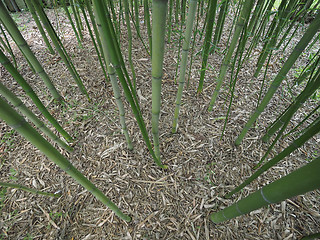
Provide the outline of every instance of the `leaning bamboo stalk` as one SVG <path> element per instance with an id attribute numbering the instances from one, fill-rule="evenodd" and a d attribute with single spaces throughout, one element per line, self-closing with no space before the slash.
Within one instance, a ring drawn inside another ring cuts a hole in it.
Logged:
<path id="1" fill-rule="evenodd" d="M 230 63 L 232 56 L 233 53 L 235 49 L 241 33 L 249 17 L 251 8 L 254 2 L 254 0 L 246 0 L 243 4 L 241 12 L 237 21 L 233 36 L 227 53 L 220 68 L 219 77 L 218 77 L 216 86 L 210 102 L 208 110 L 212 111 L 214 105 L 219 93 L 222 84 L 227 72 L 228 67 Z"/>
<path id="2" fill-rule="evenodd" d="M 193 27 L 193 24 L 197 7 L 198 0 L 190 0 L 189 5 L 189 10 L 187 18 L 187 23 L 185 33 L 184 41 L 182 51 L 182 57 L 180 69 L 179 81 L 179 85 L 176 100 L 176 104 L 174 116 L 172 129 L 172 133 L 174 133 L 177 131 L 178 123 L 179 112 L 180 112 L 181 101 L 183 90 L 185 83 L 185 79 L 187 63 L 187 59 L 189 51 L 190 45 L 191 36 Z"/>
<path id="3" fill-rule="evenodd" d="M 239 191 L 250 183 L 263 173 L 286 157 L 287 156 L 291 154 L 292 152 L 300 147 L 307 141 L 318 133 L 319 133 L 320 129 L 320 118 L 319 116 L 316 120 L 307 127 L 307 131 L 304 133 L 298 138 L 292 142 L 289 146 L 276 156 L 265 164 L 260 168 L 246 180 L 225 196 L 227 198 L 231 197 L 233 194 Z"/>
<path id="4" fill-rule="evenodd" d="M 55 87 L 47 74 L 35 56 L 31 50 L 29 46 L 21 34 L 15 23 L 9 14 L 6 10 L 1 0 L 0 2 L 0 19 L 9 33 L 20 49 L 28 60 L 28 63 L 30 63 L 32 67 L 41 78 L 55 100 L 60 101 L 62 100 L 62 98 Z"/>
<path id="5" fill-rule="evenodd" d="M 277 203 L 292 197 L 303 194 L 310 191 L 320 188 L 320 176 L 319 172 L 320 166 L 320 157 L 319 157 L 310 163 L 287 175 L 288 176 L 283 177 L 276 181 L 265 186 L 259 190 L 251 194 L 247 197 L 238 201 L 234 204 L 218 212 L 210 215 L 210 219 L 215 223 L 219 223 L 236 217 L 250 212 L 273 203 Z"/>
<path id="6" fill-rule="evenodd" d="M 116 73 L 114 68 L 110 63 L 106 39 L 103 37 L 101 37 L 101 41 L 104 54 L 107 67 L 107 71 L 109 76 L 113 91 L 116 102 L 118 109 L 120 118 L 120 122 L 122 129 L 122 131 L 125 136 L 129 150 L 133 150 L 132 142 L 128 132 L 125 120 L 125 112 L 123 103 L 121 99 L 120 89 L 118 84 L 117 82 Z M 95 20 L 97 21 L 98 29 L 101 35 L 103 31 L 99 22 L 99 17 Z"/>
<path id="7" fill-rule="evenodd" d="M 4 120 L 11 127 L 24 137 L 56 164 L 64 171 L 91 193 L 99 200 L 114 212 L 117 216 L 126 221 L 131 221 L 131 218 L 120 211 L 120 209 L 108 198 L 91 182 L 78 170 L 62 155 L 48 142 L 30 125 L 14 110 L 0 97 L 0 119 Z"/>
<path id="8" fill-rule="evenodd" d="M 57 197 L 61 197 L 61 193 L 51 193 L 38 190 L 31 188 L 18 184 L 8 183 L 0 181 L 0 186 L 8 188 L 7 187 L 18 189 L 35 194 L 43 195 L 45 196 L 59 198 Z"/>
<path id="9" fill-rule="evenodd" d="M 167 8 L 168 0 L 153 0 L 152 7 L 152 70 L 152 129 L 154 144 L 154 149 L 156 157 L 160 160 L 159 137 L 159 122 L 161 102 L 161 86 L 163 71 L 163 64 L 165 41 L 165 32 L 166 20 Z"/>
<path id="10" fill-rule="evenodd" d="M 304 103 L 309 97 L 319 89 L 320 85 L 320 68 L 318 68 L 318 70 L 315 76 L 313 81 L 309 81 L 307 84 L 305 88 L 282 115 L 281 117 L 276 120 L 268 130 L 262 139 L 266 143 L 274 133 L 286 122 L 290 120 L 292 116 Z"/>
<path id="11" fill-rule="evenodd" d="M 30 2 L 26 1 L 27 6 L 34 20 L 41 35 L 50 53 L 53 54 L 55 53 L 49 41 L 41 24 L 39 20 L 38 16 L 37 16 L 34 8 Z"/>
<path id="12" fill-rule="evenodd" d="M 217 0 L 213 0 L 208 3 L 209 4 L 209 8 L 207 16 L 206 25 L 206 33 L 205 37 L 203 50 L 202 55 L 202 64 L 200 72 L 200 78 L 197 93 L 201 93 L 203 86 L 205 74 L 207 66 L 207 64 L 211 42 L 213 29 L 213 26 L 215 22 L 215 18 L 217 5 Z"/>
<path id="13" fill-rule="evenodd" d="M 0 94 L 9 102 L 15 107 L 24 115 L 39 129 L 47 136 L 51 139 L 59 144 L 60 146 L 69 151 L 70 151 L 74 150 L 64 142 L 49 129 L 48 129 L 42 121 L 38 119 L 38 118 L 32 111 L 28 109 L 18 97 L 8 89 L 0 82 Z"/>
<path id="14" fill-rule="evenodd" d="M 125 20 L 127 29 L 128 43 L 128 59 L 131 70 L 132 76 L 133 85 L 136 90 L 136 76 L 134 67 L 132 59 L 132 36 L 130 20 L 129 15 L 129 3 L 126 1 L 124 1 L 124 2 Z"/>
<path id="15" fill-rule="evenodd" d="M 301 54 L 316 33 L 320 28 L 320 12 L 319 12 L 302 37 L 294 49 L 273 81 L 267 92 L 259 105 L 248 121 L 245 125 L 242 131 L 238 137 L 235 142 L 236 145 L 239 145 L 245 136 L 247 132 L 256 120 L 264 110 L 275 93 L 288 72 L 291 68 L 297 59 Z"/>
<path id="16" fill-rule="evenodd" d="M 44 105 L 37 96 L 31 87 L 20 74 L 17 69 L 13 66 L 9 60 L 0 49 L 0 62 L 13 77 L 23 89 L 25 92 L 32 100 L 38 108 L 40 112 L 44 115 L 64 138 L 68 141 L 72 141 L 72 137 L 62 128 L 56 120 L 49 112 Z"/>

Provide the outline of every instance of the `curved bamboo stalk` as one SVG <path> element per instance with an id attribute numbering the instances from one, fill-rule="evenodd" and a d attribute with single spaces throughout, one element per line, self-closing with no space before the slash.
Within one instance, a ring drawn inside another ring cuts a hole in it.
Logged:
<path id="1" fill-rule="evenodd" d="M 320 11 L 314 20 L 310 25 L 299 42 L 294 49 L 273 81 L 267 92 L 259 105 L 248 121 L 245 125 L 242 131 L 238 137 L 235 142 L 236 145 L 239 145 L 249 129 L 264 110 L 267 105 L 280 85 L 282 81 L 297 59 L 301 54 L 316 33 L 320 27 Z"/>
<path id="2" fill-rule="evenodd" d="M 299 138 L 293 141 L 289 146 L 276 156 L 265 164 L 241 184 L 229 193 L 224 196 L 228 198 L 246 186 L 254 180 L 264 172 L 276 164 L 284 158 L 292 153 L 292 152 L 300 147 L 307 141 L 315 135 L 320 131 L 320 117 L 318 117 L 313 123 L 309 125 L 306 132 L 302 134 Z"/>
<path id="3" fill-rule="evenodd" d="M 219 223 L 236 217 L 250 212 L 273 203 L 277 203 L 292 197 L 303 194 L 310 191 L 314 190 L 320 187 L 320 176 L 319 172 L 320 166 L 320 157 L 308 164 L 291 173 L 284 177 L 283 177 L 276 181 L 265 186 L 259 190 L 251 194 L 247 197 L 226 208 L 221 211 L 214 213 L 210 215 L 210 219 L 215 223 Z"/>
<path id="4" fill-rule="evenodd" d="M 8 188 L 7 187 L 18 189 L 35 194 L 43 195 L 45 196 L 58 198 L 61 197 L 62 194 L 60 193 L 51 193 L 38 190 L 30 188 L 27 187 L 19 184 L 7 183 L 0 181 L 0 186 Z"/>
<path id="5" fill-rule="evenodd" d="M 159 122 L 161 102 L 161 86 L 163 71 L 163 62 L 165 43 L 165 34 L 166 20 L 167 8 L 168 0 L 153 0 L 152 7 L 152 70 L 152 129 L 154 145 L 154 149 L 156 157 L 160 160 L 159 137 Z"/>
<path id="6" fill-rule="evenodd" d="M 35 71 L 41 78 L 55 100 L 60 101 L 62 101 L 62 98 L 55 87 L 47 74 L 33 53 L 25 40 L 21 34 L 15 23 L 11 17 L 6 10 L 1 0 L 0 3 L 0 19 L 9 33 L 20 49 L 28 60 L 28 62 L 32 67 Z"/>
<path id="7" fill-rule="evenodd" d="M 72 141 L 72 137 L 61 127 L 54 117 L 50 114 L 46 108 L 37 96 L 31 87 L 20 74 L 17 70 L 10 62 L 8 59 L 0 49 L 0 62 L 13 77 L 23 89 L 25 92 L 32 100 L 38 108 L 41 113 L 46 117 L 57 130 L 57 131 L 61 133 L 64 138 L 68 141 Z"/>
<path id="8" fill-rule="evenodd" d="M 5 122 L 19 133 L 29 141 L 43 153 L 52 161 L 60 167 L 64 171 L 80 184 L 91 193 L 100 201 L 113 211 L 117 216 L 126 221 L 130 222 L 131 218 L 120 211 L 120 209 L 108 198 L 91 182 L 79 171 L 62 155 L 48 142 L 14 110 L 0 97 L 0 119 L 4 120 Z"/>
<path id="9" fill-rule="evenodd" d="M 18 108 L 20 112 L 24 115 L 38 128 L 47 136 L 60 145 L 60 146 L 69 151 L 70 151 L 74 150 L 54 134 L 51 130 L 46 127 L 44 123 L 40 120 L 38 118 L 35 114 L 31 113 L 33 112 L 27 108 L 19 98 L 8 89 L 0 82 L 0 94 L 7 99 L 8 102 L 11 102 L 14 107 Z"/>
<path id="10" fill-rule="evenodd" d="M 172 133 L 176 133 L 178 126 L 178 118 L 180 110 L 181 101 L 185 80 L 188 52 L 189 54 L 190 43 L 193 26 L 193 24 L 197 7 L 198 0 L 190 0 L 189 5 L 189 10 L 187 18 L 187 23 L 185 33 L 184 41 L 182 49 L 182 57 L 180 69 L 179 81 L 179 85 L 176 100 L 176 104 L 174 116 L 172 129 Z"/>

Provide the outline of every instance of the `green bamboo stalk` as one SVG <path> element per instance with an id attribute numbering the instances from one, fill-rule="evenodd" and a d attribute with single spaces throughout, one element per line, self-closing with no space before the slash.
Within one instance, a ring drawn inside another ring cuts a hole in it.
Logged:
<path id="1" fill-rule="evenodd" d="M 246 124 L 238 137 L 235 142 L 236 145 L 239 145 L 249 129 L 260 115 L 263 111 L 269 102 L 280 85 L 282 81 L 297 59 L 306 47 L 316 33 L 320 27 L 320 12 L 319 12 L 312 23 L 311 23 L 303 36 L 290 55 L 277 75 L 271 84 L 266 94 L 259 105 Z"/>
<path id="2" fill-rule="evenodd" d="M 180 110 L 181 101 L 185 80 L 188 52 L 189 54 L 190 43 L 193 26 L 193 24 L 197 7 L 198 0 L 190 0 L 189 3 L 189 8 L 186 27 L 184 41 L 182 49 L 182 57 L 180 69 L 179 81 L 179 85 L 176 100 L 176 104 L 174 116 L 172 129 L 172 133 L 176 133 L 178 126 L 178 118 Z"/>
<path id="3" fill-rule="evenodd" d="M 127 73 L 126 73 L 122 57 L 119 47 L 116 40 L 113 36 L 114 36 L 114 32 L 112 24 L 110 23 L 110 19 L 106 13 L 107 10 L 104 6 L 104 2 L 101 0 L 94 0 L 93 4 L 95 11 L 96 18 L 100 20 L 101 25 L 100 26 L 101 31 L 100 37 L 105 38 L 107 51 L 105 52 L 105 56 L 109 56 L 110 62 L 116 71 L 120 82 L 123 88 L 126 98 L 130 104 L 131 108 L 136 119 L 148 149 L 154 160 L 157 165 L 162 168 L 166 170 L 167 166 L 162 164 L 160 160 L 156 156 L 153 150 L 146 128 L 144 121 L 141 114 L 140 109 L 136 95 L 130 81 L 126 81 L 126 77 L 128 79 Z"/>
<path id="4" fill-rule="evenodd" d="M 172 17 L 173 11 L 173 0 L 169 0 L 169 7 L 168 20 L 167 24 L 168 28 L 167 41 L 169 45 L 171 41 L 172 26 L 173 28 L 172 24 L 173 25 Z M 143 0 L 146 1 L 148 0 Z"/>
<path id="5" fill-rule="evenodd" d="M 250 212 L 273 203 L 277 203 L 292 197 L 303 194 L 310 191 L 314 190 L 320 187 L 320 176 L 319 172 L 320 166 L 320 157 L 308 164 L 283 177 L 276 181 L 265 186 L 259 190 L 251 194 L 247 197 L 224 209 L 216 213 L 210 214 L 210 219 L 215 223 L 219 223 L 236 217 Z"/>
<path id="6" fill-rule="evenodd" d="M 166 20 L 167 8 L 168 0 L 153 0 L 152 7 L 152 51 L 153 55 L 152 60 L 152 129 L 154 145 L 154 149 L 156 157 L 160 160 L 159 137 L 159 122 L 161 102 L 161 86 L 163 71 L 163 62 L 165 43 L 165 32 Z"/>
<path id="7" fill-rule="evenodd" d="M 137 33 L 141 34 L 140 33 L 140 27 L 139 12 L 139 1 L 137 0 L 133 0 L 134 4 L 134 13 L 136 25 Z"/>
<path id="8" fill-rule="evenodd" d="M 57 130 L 57 131 L 61 133 L 64 138 L 68 141 L 72 141 L 72 137 L 61 127 L 54 117 L 50 114 L 46 108 L 37 96 L 31 87 L 24 79 L 17 70 L 11 63 L 1 50 L 0 51 L 0 62 L 13 77 L 23 89 L 25 92 L 32 100 L 38 108 L 41 113 L 46 117 Z"/>
<path id="9" fill-rule="evenodd" d="M 47 136 L 51 139 L 56 142 L 63 148 L 69 151 L 72 151 L 73 149 L 55 135 L 51 130 L 46 127 L 44 123 L 40 120 L 38 118 L 35 114 L 31 113 L 33 112 L 27 108 L 19 98 L 8 89 L 0 82 L 0 94 L 4 97 L 5 97 L 7 101 L 11 103 L 14 107 L 18 108 L 20 112 L 24 115 L 38 128 Z"/>
<path id="10" fill-rule="evenodd" d="M 199 3 L 198 5 L 197 14 L 197 18 L 195 27 L 193 36 L 193 40 L 191 50 L 191 54 L 189 55 L 191 55 L 190 59 L 188 75 L 187 84 L 187 89 L 188 89 L 190 84 L 191 70 L 193 63 L 193 58 L 195 54 L 194 53 L 195 46 L 197 33 L 199 32 L 198 30 L 200 15 L 200 9 L 201 5 Z"/>
<path id="11" fill-rule="evenodd" d="M 35 10 L 31 4 L 28 3 L 30 2 L 26 2 L 28 8 L 34 20 L 41 35 L 50 53 L 53 54 L 55 53 L 49 41 L 41 24 L 37 15 L 36 14 Z"/>
<path id="12" fill-rule="evenodd" d="M 320 108 L 320 104 L 312 110 L 302 121 L 289 132 L 285 135 L 284 136 L 284 137 L 288 136 L 294 132 L 308 119 Z"/>
<path id="13" fill-rule="evenodd" d="M 129 13 L 129 5 L 127 1 L 124 1 L 125 17 L 126 24 L 128 37 L 128 59 L 130 66 L 132 74 L 133 85 L 136 90 L 136 76 L 134 67 L 132 59 L 132 35 L 130 22 Z"/>
<path id="14" fill-rule="evenodd" d="M 93 33 L 91 29 L 91 27 L 86 14 L 84 6 L 83 1 L 81 0 L 80 9 L 82 12 L 87 28 L 88 28 L 89 34 L 91 38 L 96 52 L 98 57 L 98 60 L 104 75 L 107 82 L 108 79 L 104 64 L 103 65 L 103 61 L 101 57 L 101 53 L 100 53 L 97 45 L 96 40 L 94 37 Z M 98 40 L 98 37 L 97 38 Z"/>
<path id="15" fill-rule="evenodd" d="M 202 55 L 202 64 L 200 72 L 200 78 L 198 87 L 197 92 L 198 94 L 202 91 L 203 87 L 205 72 L 206 72 L 208 56 L 211 43 L 213 28 L 214 22 L 215 24 L 215 19 L 217 4 L 217 0 L 211 0 L 209 3 L 209 7 L 206 24 L 206 33 L 205 37 L 203 50 Z"/>
<path id="16" fill-rule="evenodd" d="M 41 78 L 55 100 L 60 101 L 62 101 L 62 98 L 55 87 L 51 81 L 49 77 L 33 53 L 23 37 L 20 32 L 15 23 L 9 14 L 6 10 L 1 0 L 0 3 L 0 19 L 6 29 L 9 33 L 12 38 L 18 46 L 20 50 L 28 60 L 28 62 L 32 67 L 35 71 Z"/>
<path id="17" fill-rule="evenodd" d="M 1 44 L 5 50 L 9 53 L 12 58 L 13 62 L 15 67 L 17 68 L 17 64 L 16 59 L 13 53 L 13 51 L 6 35 L 0 23 L 0 27 L 1 33 L 2 33 L 5 40 L 5 42 L 0 36 L 0 40 Z M 0 21 L 1 23 L 1 19 Z"/>
<path id="18" fill-rule="evenodd" d="M 264 172 L 276 164 L 284 158 L 289 155 L 295 150 L 302 146 L 304 143 L 317 134 L 320 130 L 320 117 L 318 117 L 314 122 L 310 124 L 310 127 L 308 127 L 306 132 L 302 134 L 299 138 L 293 141 L 289 146 L 276 156 L 265 164 L 260 168 L 246 180 L 241 184 L 229 193 L 224 196 L 228 198 L 246 186 L 254 180 Z"/>
<path id="19" fill-rule="evenodd" d="M 79 34 L 75 26 L 69 11 L 66 3 L 66 0 L 62 0 L 61 3 L 62 7 L 64 10 L 68 18 L 74 33 L 75 33 L 76 39 L 77 37 L 78 44 L 80 48 L 83 48 L 80 38 Z M 30 1 L 26 1 L 27 3 Z M 32 5 L 31 3 L 30 5 Z"/>
<path id="20" fill-rule="evenodd" d="M 233 37 L 232 38 L 228 51 L 224 59 L 220 69 L 219 76 L 217 80 L 217 84 L 211 99 L 208 110 L 212 111 L 213 107 L 218 95 L 229 65 L 235 48 L 236 48 L 237 43 L 242 30 L 246 24 L 248 18 L 250 14 L 250 11 L 254 2 L 254 0 L 246 0 L 243 4 L 241 12 L 237 22 Z"/>
<path id="21" fill-rule="evenodd" d="M 27 1 L 31 1 L 37 12 L 39 17 L 46 29 L 57 51 L 64 62 L 69 71 L 79 88 L 82 93 L 86 95 L 89 101 L 91 101 L 89 96 L 77 72 L 71 60 L 64 47 L 52 26 L 38 0 L 25 0 Z"/>
<path id="22" fill-rule="evenodd" d="M 274 29 L 270 27 L 269 32 L 267 36 L 267 40 L 264 45 L 263 49 L 259 57 L 257 64 L 257 68 L 254 74 L 256 78 L 259 74 L 269 54 L 270 55 L 271 55 L 276 46 L 276 42 L 285 22 L 290 14 L 289 14 L 294 6 L 297 0 L 290 0 L 286 8 L 284 7 L 277 13 L 279 13 L 274 19 L 273 23 L 270 25 L 274 27 Z M 283 0 L 282 2 L 280 6 L 284 5 L 286 4 L 282 4 L 286 2 L 286 0 Z"/>
<path id="23" fill-rule="evenodd" d="M 62 155 L 48 142 L 30 125 L 0 97 L 0 119 L 4 120 L 11 127 L 24 137 L 56 164 L 64 171 L 91 193 L 100 201 L 113 211 L 117 216 L 128 222 L 132 221 L 130 217 L 122 213 L 118 207 L 108 198 L 91 182 L 83 175 Z"/>
<path id="24" fill-rule="evenodd" d="M 180 21 L 179 18 L 181 8 L 180 7 L 180 0 L 175 0 L 175 23 L 178 24 L 179 24 Z"/>
<path id="25" fill-rule="evenodd" d="M 186 1 L 188 0 L 181 0 L 181 23 L 183 23 L 184 25 L 185 20 L 186 6 Z"/>
<path id="26" fill-rule="evenodd" d="M 125 121 L 125 112 L 123 103 L 121 99 L 121 96 L 119 87 L 117 82 L 116 73 L 114 68 L 110 62 L 109 57 L 106 38 L 102 37 L 101 39 L 103 50 L 105 54 L 105 59 L 107 67 L 107 69 L 111 83 L 114 95 L 118 109 L 120 118 L 120 122 L 122 129 L 122 131 L 125 136 L 129 150 L 133 150 L 132 142 L 129 136 L 129 135 Z M 101 26 L 99 22 L 99 18 L 96 19 L 97 23 L 97 24 L 100 29 L 99 30 L 102 36 L 103 29 L 102 31 Z"/>
<path id="27" fill-rule="evenodd" d="M 150 19 L 149 6 L 149 0 L 144 0 L 144 11 L 145 21 L 147 28 L 148 39 L 149 41 L 150 56 L 152 56 L 152 35 Z"/>
<path id="28" fill-rule="evenodd" d="M 79 15 L 77 10 L 77 6 L 75 6 L 75 1 L 73 0 L 69 0 L 70 4 L 74 17 L 76 23 L 77 31 L 81 40 L 83 40 L 82 28 L 83 28 L 81 24 L 81 19 Z"/>
<path id="29" fill-rule="evenodd" d="M 120 38 L 121 34 L 120 31 L 118 31 L 117 20 L 116 20 L 117 18 L 115 10 L 114 1 L 112 0 L 108 0 L 107 3 L 111 11 L 112 15 L 113 22 L 114 28 L 115 30 L 116 28 L 116 34 L 118 38 L 119 43 L 120 42 Z"/>
<path id="30" fill-rule="evenodd" d="M 38 190 L 30 188 L 27 187 L 19 184 L 7 183 L 0 181 L 0 186 L 8 188 L 7 187 L 18 189 L 35 194 L 43 195 L 45 196 L 58 198 L 61 197 L 61 193 L 51 193 Z"/>

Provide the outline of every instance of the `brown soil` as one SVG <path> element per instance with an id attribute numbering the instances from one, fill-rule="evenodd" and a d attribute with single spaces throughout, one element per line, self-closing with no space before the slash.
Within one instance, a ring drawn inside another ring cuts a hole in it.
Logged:
<path id="1" fill-rule="evenodd" d="M 33 74 L 18 49 L 14 47 L 20 72 L 33 87 L 41 99 L 68 132 L 75 137 L 74 152 L 69 153 L 57 147 L 74 165 L 126 213 L 134 218 L 129 224 L 121 220 L 23 138 L 14 133 L 8 139 L 14 142 L 0 141 L 1 181 L 18 183 L 41 190 L 51 192 L 62 191 L 63 196 L 58 199 L 40 196 L 9 188 L 0 201 L 1 216 L 0 221 L 1 239 L 194 239 L 297 239 L 305 235 L 317 232 L 320 228 L 319 190 L 254 211 L 254 212 L 217 225 L 208 220 L 209 214 L 225 207 L 305 164 L 307 159 L 312 159 L 319 149 L 319 135 L 264 174 L 229 201 L 221 197 L 255 172 L 252 168 L 264 154 L 268 146 L 260 140 L 266 128 L 290 102 L 292 98 L 285 82 L 240 146 L 234 147 L 234 141 L 256 105 L 262 77 L 252 78 L 261 45 L 240 71 L 233 104 L 224 136 L 220 138 L 228 105 L 227 90 L 228 75 L 213 112 L 209 113 L 207 109 L 215 84 L 223 54 L 215 54 L 208 59 L 212 68 L 207 71 L 203 93 L 196 95 L 201 63 L 200 54 L 195 57 L 191 72 L 190 87 L 184 92 L 177 134 L 170 134 L 177 86 L 174 81 L 177 58 L 177 42 L 166 46 L 162 92 L 162 107 L 160 120 L 162 161 L 170 167 L 166 171 L 156 166 L 148 152 L 130 108 L 126 102 L 128 128 L 134 144 L 134 151 L 127 150 L 125 139 L 121 132 L 117 109 L 110 84 L 105 82 L 88 31 L 84 30 L 83 49 L 79 49 L 71 28 L 63 13 L 59 12 L 59 33 L 92 99 L 90 104 L 81 93 L 58 55 L 50 56 L 29 13 L 22 13 L 15 15 L 27 41 L 69 106 L 62 107 L 53 102 L 39 77 Z M 133 59 L 137 76 L 137 85 L 141 107 L 151 137 L 151 68 L 150 59 L 138 38 L 134 35 Z M 1 65 L 1 80 L 38 114 L 39 112 Z M 302 30 L 286 51 L 276 55 L 268 73 L 269 82 L 279 69 L 291 50 L 302 34 Z M 296 124 L 318 103 L 310 99 L 294 117 L 290 129 Z M 288 137 L 279 142 L 270 157 L 274 156 L 286 147 L 294 138 Z M 124 56 L 127 57 L 126 30 L 122 28 L 121 42 Z M 2 140 L 11 130 L 4 122 L 0 122 Z M 225 30 L 221 45 L 224 51 L 229 30 Z M 51 9 L 48 14 L 56 27 L 57 20 Z M 297 67 L 305 65 L 307 53 L 298 62 Z M 288 82 L 292 86 L 294 69 L 288 75 Z M 293 87 L 294 96 L 301 91 L 301 87 Z M 145 27 L 143 25 L 142 34 L 147 44 Z M 201 51 L 199 40 L 195 51 Z"/>

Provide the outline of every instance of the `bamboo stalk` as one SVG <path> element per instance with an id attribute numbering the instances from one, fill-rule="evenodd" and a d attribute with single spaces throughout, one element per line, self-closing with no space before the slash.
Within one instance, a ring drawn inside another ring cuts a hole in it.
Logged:
<path id="1" fill-rule="evenodd" d="M 8 187 L 18 189 L 35 194 L 43 195 L 45 196 L 58 198 L 61 197 L 61 193 L 51 193 L 38 190 L 30 188 L 27 187 L 19 184 L 7 183 L 0 181 L 0 186 L 4 187 Z"/>
<path id="2" fill-rule="evenodd" d="M 165 32 L 166 20 L 167 8 L 168 0 L 153 0 L 152 9 L 152 72 L 152 129 L 154 145 L 154 149 L 157 159 L 160 159 L 159 138 L 159 123 L 161 103 L 161 85 L 163 73 L 163 62 L 165 43 Z"/>

